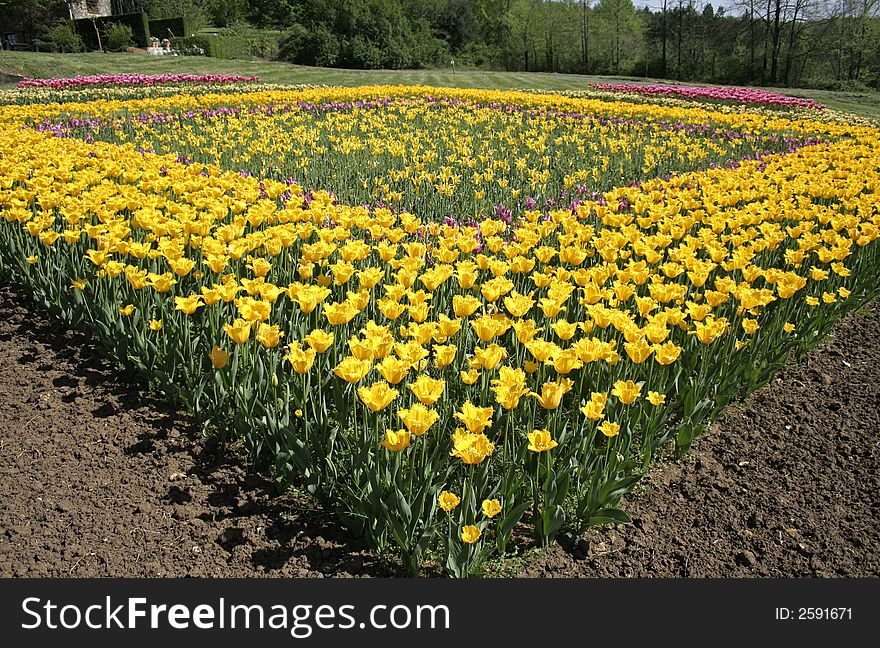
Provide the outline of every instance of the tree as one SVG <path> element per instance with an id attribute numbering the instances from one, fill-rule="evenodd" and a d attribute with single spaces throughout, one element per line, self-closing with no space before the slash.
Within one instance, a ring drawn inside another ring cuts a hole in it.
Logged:
<path id="1" fill-rule="evenodd" d="M 248 18 L 253 25 L 263 28 L 280 28 L 285 29 L 298 22 L 301 14 L 300 3 L 296 0 L 249 0 Z"/>
<path id="2" fill-rule="evenodd" d="M 589 73 L 589 32 L 590 24 L 589 20 L 591 12 L 590 7 L 590 0 L 580 0 L 581 7 L 580 16 L 581 49 L 582 55 L 581 64 L 582 62 L 582 73 Z"/>
<path id="3" fill-rule="evenodd" d="M 42 28 L 48 27 L 60 19 L 69 18 L 70 14 L 67 0 L 17 0 L 13 2 L 8 2 L 4 8 L 4 25 L 9 25 L 5 29 L 22 32 L 29 36 L 33 35 Z"/>
<path id="4" fill-rule="evenodd" d="M 534 66 L 535 55 L 534 30 L 536 19 L 536 8 L 533 0 L 511 0 L 503 21 L 510 36 L 509 44 L 513 54 L 512 59 L 514 69 L 520 69 L 516 62 L 518 54 L 522 56 L 522 70 L 530 71 L 530 57 Z"/>
<path id="5" fill-rule="evenodd" d="M 594 10 L 595 15 L 596 35 L 595 40 L 603 53 L 607 71 L 613 74 L 618 74 L 625 70 L 630 63 L 634 61 L 641 44 L 641 25 L 632 0 L 601 0 Z"/>

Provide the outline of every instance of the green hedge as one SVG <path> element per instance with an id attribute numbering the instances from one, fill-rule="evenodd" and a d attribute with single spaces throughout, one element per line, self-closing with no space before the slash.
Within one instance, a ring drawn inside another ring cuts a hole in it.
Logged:
<path id="1" fill-rule="evenodd" d="M 95 25 L 102 34 L 102 42 L 106 31 L 106 26 L 110 23 L 118 23 L 127 25 L 131 28 L 135 44 L 139 47 L 148 47 L 150 39 L 150 26 L 145 12 L 134 13 L 100 17 L 79 19 L 72 21 L 75 29 L 87 49 L 93 50 L 98 48 L 98 40 L 95 30 Z"/>
<path id="2" fill-rule="evenodd" d="M 179 16 L 181 17 L 154 19 L 149 19 L 149 28 L 151 35 L 161 39 L 169 36 L 168 31 L 169 29 L 175 37 L 185 37 L 190 36 L 196 32 L 196 26 L 194 21 L 188 16 Z"/>
<path id="3" fill-rule="evenodd" d="M 173 47 L 187 53 L 192 53 L 195 48 L 201 49 L 205 55 L 214 58 L 229 59 L 250 58 L 250 46 L 247 39 L 237 34 L 215 35 L 217 36 L 208 35 L 194 36 L 172 39 Z"/>

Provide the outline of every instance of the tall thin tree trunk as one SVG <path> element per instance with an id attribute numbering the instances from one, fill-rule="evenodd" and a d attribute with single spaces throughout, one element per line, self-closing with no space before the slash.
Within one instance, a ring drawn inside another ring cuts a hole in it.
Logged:
<path id="1" fill-rule="evenodd" d="M 787 87 L 790 82 L 790 74 L 793 58 L 796 50 L 797 40 L 801 32 L 796 28 L 800 4 L 798 0 L 795 4 L 789 31 L 788 45 L 785 60 L 783 74 L 783 82 Z"/>
<path id="2" fill-rule="evenodd" d="M 755 47 L 756 49 L 754 22 L 754 10 L 755 0 L 750 0 L 749 9 L 749 60 L 748 77 L 749 81 L 753 81 L 755 74 Z"/>
<path id="3" fill-rule="evenodd" d="M 661 31 L 662 43 L 661 75 L 661 77 L 666 78 L 667 74 L 667 38 L 668 40 L 667 31 L 667 0 L 663 0 L 662 11 Z"/>
<path id="4" fill-rule="evenodd" d="M 621 29 L 620 14 L 621 10 L 618 2 L 615 14 L 615 25 L 613 65 L 615 73 L 619 73 L 620 69 L 620 63 L 621 55 L 620 48 L 620 39 Z"/>
<path id="5" fill-rule="evenodd" d="M 681 69 L 682 67 L 682 42 L 683 20 L 683 0 L 679 0 L 678 5 L 678 18 L 677 41 L 677 62 L 676 77 L 681 80 L 682 77 Z"/>
<path id="6" fill-rule="evenodd" d="M 762 70 L 761 79 L 762 81 L 766 80 L 769 56 L 768 55 L 768 45 L 770 41 L 771 22 L 771 16 L 772 0 L 767 0 L 767 12 L 765 16 L 765 30 L 762 51 Z"/>
<path id="7" fill-rule="evenodd" d="M 771 75 L 770 80 L 775 83 L 777 79 L 777 75 L 779 51 L 781 43 L 781 29 L 780 25 L 782 5 L 782 0 L 775 0 L 775 9 L 773 25 L 772 39 Z"/>
<path id="8" fill-rule="evenodd" d="M 589 0 L 581 0 L 582 14 L 582 62 L 584 74 L 588 72 L 589 62 L 589 37 L 588 33 L 589 27 Z"/>

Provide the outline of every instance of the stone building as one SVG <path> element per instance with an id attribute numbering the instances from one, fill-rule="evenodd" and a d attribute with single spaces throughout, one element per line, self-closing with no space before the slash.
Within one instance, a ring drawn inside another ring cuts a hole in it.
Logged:
<path id="1" fill-rule="evenodd" d="M 112 4 L 111 0 L 68 0 L 68 5 L 72 19 L 89 18 L 93 17 L 108 16 L 112 14 Z"/>

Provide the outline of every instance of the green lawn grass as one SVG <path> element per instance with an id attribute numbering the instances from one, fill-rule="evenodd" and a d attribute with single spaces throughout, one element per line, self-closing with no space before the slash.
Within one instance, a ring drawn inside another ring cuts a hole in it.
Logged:
<path id="1" fill-rule="evenodd" d="M 282 84 L 316 84 L 348 86 L 382 84 L 423 85 L 470 88 L 571 90 L 584 89 L 589 83 L 616 81 L 657 81 L 652 79 L 620 77 L 604 77 L 546 73 L 496 72 L 475 70 L 428 69 L 424 70 L 349 70 L 300 66 L 280 62 L 214 59 L 205 57 L 153 57 L 132 53 L 107 53 L 59 54 L 0 51 L 0 74 L 15 75 L 36 78 L 58 77 L 104 73 L 171 73 L 259 75 L 264 82 Z M 839 92 L 799 89 L 772 89 L 789 95 L 811 98 L 833 109 L 880 119 L 880 92 Z"/>

